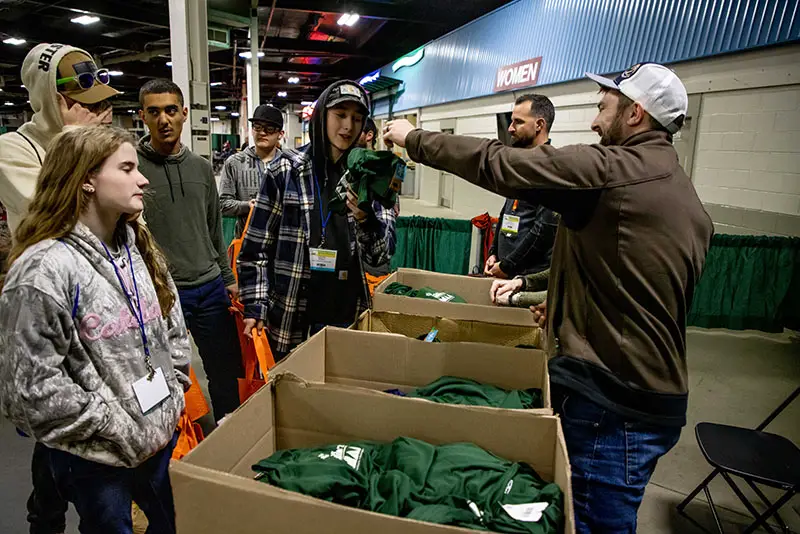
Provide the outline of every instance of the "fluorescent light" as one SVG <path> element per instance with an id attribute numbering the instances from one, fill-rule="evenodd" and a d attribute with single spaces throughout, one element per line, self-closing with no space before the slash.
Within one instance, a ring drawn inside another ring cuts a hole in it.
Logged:
<path id="1" fill-rule="evenodd" d="M 71 19 L 71 22 L 83 25 L 88 25 L 93 24 L 100 21 L 100 18 L 96 16 L 86 15 L 82 15 L 82 16 Z"/>
<path id="2" fill-rule="evenodd" d="M 251 59 L 252 55 L 250 51 L 244 51 L 246 52 L 241 52 L 239 53 L 239 57 L 246 59 Z M 258 57 L 261 58 L 265 56 L 264 52 L 259 51 L 258 53 Z"/>
<path id="3" fill-rule="evenodd" d="M 111 70 L 113 71 L 109 71 L 109 75 L 113 77 L 119 76 L 123 76 L 121 75 L 125 74 L 121 71 L 115 70 Z"/>
<path id="4" fill-rule="evenodd" d="M 166 64 L 168 67 L 172 67 L 173 65 L 174 64 L 170 61 L 166 62 Z"/>
<path id="5" fill-rule="evenodd" d="M 287 92 L 285 91 L 281 91 L 277 93 L 277 96 L 280 97 L 284 98 L 287 97 Z"/>
<path id="6" fill-rule="evenodd" d="M 217 81 L 219 82 L 211 82 L 209 85 L 212 87 L 223 85 L 223 82 Z"/>
<path id="7" fill-rule="evenodd" d="M 310 101 L 301 101 L 301 105 L 304 106 L 310 106 L 314 104 L 314 102 Z"/>
<path id="8" fill-rule="evenodd" d="M 21 45 L 27 42 L 26 41 L 25 39 L 11 37 L 6 39 L 2 42 L 5 44 L 14 45 Z"/>
<path id="9" fill-rule="evenodd" d="M 136 112 L 136 111 L 132 109 L 129 109 L 127 112 L 131 114 L 137 113 Z"/>
<path id="10" fill-rule="evenodd" d="M 219 106 L 215 106 L 215 109 L 219 111 L 222 111 L 227 109 L 227 107 L 226 106 L 218 105 Z"/>
<path id="11" fill-rule="evenodd" d="M 230 115 L 233 117 L 239 117 L 240 115 L 240 113 L 236 112 L 232 112 Z"/>
<path id="12" fill-rule="evenodd" d="M 26 89 L 26 86 L 22 84 L 19 86 L 24 89 L 25 87 Z"/>
<path id="13" fill-rule="evenodd" d="M 349 14 L 351 13 L 344 13 L 338 21 L 338 25 L 343 26 L 352 26 L 359 20 L 360 16 L 355 13 Z"/>
<path id="14" fill-rule="evenodd" d="M 212 117 L 211 116 L 210 121 L 215 122 L 220 121 L 220 118 L 218 117 Z"/>
<path id="15" fill-rule="evenodd" d="M 300 80 L 299 77 L 291 77 L 287 80 L 289 84 L 295 84 L 299 83 Z"/>
<path id="16" fill-rule="evenodd" d="M 3 88 L 1 86 L 0 88 L 0 92 L 3 92 Z"/>
<path id="17" fill-rule="evenodd" d="M 6 101 L 5 104 L 7 106 L 12 106 L 16 105 L 14 103 L 10 101 Z"/>

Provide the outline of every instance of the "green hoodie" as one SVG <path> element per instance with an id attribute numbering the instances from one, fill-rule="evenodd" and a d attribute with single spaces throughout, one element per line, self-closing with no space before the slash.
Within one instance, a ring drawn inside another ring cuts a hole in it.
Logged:
<path id="1" fill-rule="evenodd" d="M 226 286 L 236 283 L 228 263 L 226 248 L 222 236 L 221 214 L 217 189 L 211 166 L 207 160 L 193 153 L 184 146 L 178 154 L 166 156 L 160 154 L 151 146 L 149 134 L 141 140 L 139 146 L 139 170 L 150 182 L 145 198 L 145 219 L 158 244 L 166 254 L 176 286 L 181 289 L 197 287 L 212 281 L 221 274 Z"/>

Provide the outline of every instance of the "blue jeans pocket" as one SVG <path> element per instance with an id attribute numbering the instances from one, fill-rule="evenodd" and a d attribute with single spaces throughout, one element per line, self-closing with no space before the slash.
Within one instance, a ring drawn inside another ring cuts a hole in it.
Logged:
<path id="1" fill-rule="evenodd" d="M 624 427 L 626 454 L 626 483 L 630 486 L 643 488 L 647 485 L 659 459 L 670 450 L 677 442 L 680 435 L 680 428 L 656 427 L 642 423 L 632 422 L 625 422 Z"/>

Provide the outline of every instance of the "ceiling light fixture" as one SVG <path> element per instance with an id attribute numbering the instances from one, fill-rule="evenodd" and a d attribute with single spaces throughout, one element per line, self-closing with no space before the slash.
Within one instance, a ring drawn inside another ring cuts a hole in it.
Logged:
<path id="1" fill-rule="evenodd" d="M 279 91 L 277 94 L 277 96 L 283 98 L 287 97 L 287 92 L 285 91 Z"/>
<path id="2" fill-rule="evenodd" d="M 27 87 L 23 84 L 21 84 L 20 87 L 24 89 Z"/>
<path id="3" fill-rule="evenodd" d="M 100 18 L 96 16 L 86 15 L 82 15 L 82 16 L 71 19 L 71 22 L 79 24 L 84 25 L 84 26 L 93 24 L 100 21 Z"/>
<path id="4" fill-rule="evenodd" d="M 212 87 L 223 85 L 223 82 L 219 81 L 215 82 L 211 82 L 209 85 Z"/>
<path id="5" fill-rule="evenodd" d="M 12 106 L 16 105 L 14 103 L 10 101 L 6 101 L 5 104 L 7 106 Z"/>
<path id="6" fill-rule="evenodd" d="M 215 122 L 220 121 L 220 118 L 218 117 L 212 117 L 211 116 L 210 121 Z"/>
<path id="7" fill-rule="evenodd" d="M 15 45 L 17 46 L 26 43 L 25 39 L 10 37 L 3 41 L 4 44 Z"/>
<path id="8" fill-rule="evenodd" d="M 311 101 L 301 101 L 301 105 L 304 106 L 311 106 L 315 103 Z"/>
<path id="9" fill-rule="evenodd" d="M 109 75 L 113 77 L 122 76 L 124 73 L 121 71 L 115 70 L 111 70 L 110 72 L 109 70 Z"/>
<path id="10" fill-rule="evenodd" d="M 219 106 L 215 106 L 215 109 L 219 111 L 223 111 L 227 109 L 227 107 L 222 105 L 217 105 Z"/>
<path id="11" fill-rule="evenodd" d="M 239 53 L 239 57 L 246 59 L 251 59 L 253 54 L 249 51 L 244 51 L 246 52 L 241 52 Z M 258 59 L 264 57 L 264 52 L 259 51 L 257 55 Z"/>
<path id="12" fill-rule="evenodd" d="M 166 62 L 166 64 L 168 67 L 172 67 L 173 65 L 174 64 L 170 61 Z"/>
<path id="13" fill-rule="evenodd" d="M 233 117 L 239 117 L 240 115 L 240 113 L 236 112 L 232 112 L 230 115 Z"/>
<path id="14" fill-rule="evenodd" d="M 359 20 L 360 16 L 355 13 L 345 13 L 340 17 L 338 21 L 338 25 L 351 27 Z"/>
<path id="15" fill-rule="evenodd" d="M 291 77 L 287 80 L 289 84 L 295 84 L 299 83 L 300 80 L 299 77 Z"/>

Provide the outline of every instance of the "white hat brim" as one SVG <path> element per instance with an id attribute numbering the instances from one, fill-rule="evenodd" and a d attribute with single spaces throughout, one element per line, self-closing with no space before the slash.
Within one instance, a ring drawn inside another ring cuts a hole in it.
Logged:
<path id="1" fill-rule="evenodd" d="M 616 90 L 620 90 L 619 86 L 612 80 L 608 78 L 591 73 L 587 72 L 584 74 L 590 79 L 594 81 L 603 87 Z"/>

